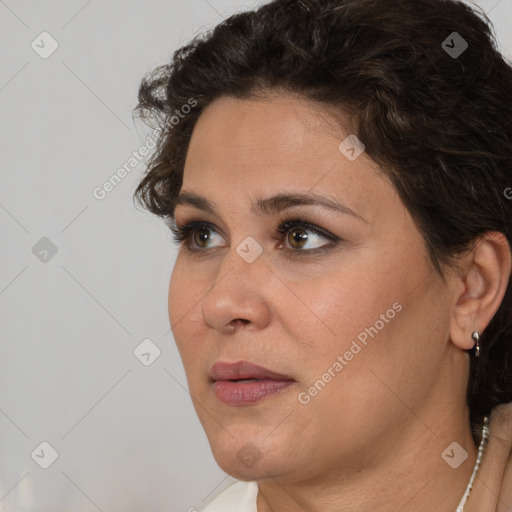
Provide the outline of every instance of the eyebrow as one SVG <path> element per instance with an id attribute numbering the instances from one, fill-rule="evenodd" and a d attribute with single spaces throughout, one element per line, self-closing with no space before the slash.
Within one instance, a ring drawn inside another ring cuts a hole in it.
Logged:
<path id="1" fill-rule="evenodd" d="M 302 206 L 320 206 L 341 215 L 350 215 L 366 223 L 369 222 L 355 212 L 349 207 L 330 198 L 314 193 L 290 193 L 279 193 L 266 198 L 261 198 L 252 203 L 250 211 L 256 215 L 274 215 L 293 207 Z M 179 205 L 188 205 L 196 208 L 213 215 L 218 215 L 218 210 L 214 202 L 201 195 L 191 192 L 181 192 L 175 202 L 175 207 Z"/>

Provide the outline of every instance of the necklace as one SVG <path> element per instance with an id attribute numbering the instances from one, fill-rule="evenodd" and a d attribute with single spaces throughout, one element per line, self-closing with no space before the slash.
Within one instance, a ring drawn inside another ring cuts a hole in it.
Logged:
<path id="1" fill-rule="evenodd" d="M 489 422 L 488 417 L 484 417 L 484 421 L 482 429 L 482 438 L 479 447 L 476 462 L 470 479 L 468 485 L 462 498 L 455 512 L 463 512 L 465 505 L 471 490 L 479 467 L 481 462 L 482 457 L 487 440 L 489 436 L 488 423 Z"/>

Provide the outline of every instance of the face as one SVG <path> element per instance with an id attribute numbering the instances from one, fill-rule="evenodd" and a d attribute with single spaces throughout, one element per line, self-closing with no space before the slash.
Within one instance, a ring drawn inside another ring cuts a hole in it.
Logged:
<path id="1" fill-rule="evenodd" d="M 372 464 L 396 443 L 402 427 L 418 421 L 411 411 L 425 410 L 440 391 L 439 370 L 448 345 L 449 314 L 454 298 L 429 263 L 423 240 L 397 194 L 368 155 L 340 151 L 339 146 L 351 132 L 326 107 L 302 98 L 273 94 L 261 99 L 246 100 L 224 97 L 215 100 L 200 116 L 189 146 L 181 192 L 203 196 L 211 203 L 211 211 L 196 201 L 181 200 L 174 211 L 177 226 L 198 222 L 180 248 L 171 277 L 169 292 L 169 315 L 173 333 L 183 362 L 194 405 L 217 462 L 224 471 L 241 480 L 258 480 L 271 475 L 292 480 L 310 478 L 341 467 L 352 470 Z M 225 382 L 236 374 L 217 375 L 217 384 L 208 376 L 213 365 L 218 362 L 227 363 L 249 362 L 281 375 L 256 382 Z M 294 194 L 294 200 L 265 201 L 273 196 Z M 312 197 L 311 204 L 299 204 L 299 196 Z M 321 205 L 321 199 L 340 206 L 336 209 Z"/>

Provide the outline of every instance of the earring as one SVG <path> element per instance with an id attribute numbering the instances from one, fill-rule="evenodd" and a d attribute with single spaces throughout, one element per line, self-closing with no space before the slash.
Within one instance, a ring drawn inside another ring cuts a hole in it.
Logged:
<path id="1" fill-rule="evenodd" d="M 480 353 L 480 347 L 479 342 L 480 336 L 478 331 L 476 329 L 472 334 L 471 336 L 474 342 L 475 354 L 476 357 L 479 357 Z"/>

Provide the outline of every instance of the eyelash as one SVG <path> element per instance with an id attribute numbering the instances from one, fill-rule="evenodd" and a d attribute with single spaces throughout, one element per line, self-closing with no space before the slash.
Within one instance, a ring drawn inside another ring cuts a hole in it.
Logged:
<path id="1" fill-rule="evenodd" d="M 319 236 L 331 241 L 331 244 L 327 244 L 321 247 L 307 250 L 284 248 L 296 254 L 306 253 L 311 254 L 325 250 L 336 244 L 341 239 L 331 234 L 308 222 L 299 216 L 296 216 L 291 218 L 283 219 L 276 229 L 276 233 L 282 237 L 288 233 L 294 228 L 300 228 L 305 231 L 309 231 Z M 202 249 L 192 248 L 190 244 L 193 234 L 198 230 L 202 229 L 216 231 L 209 222 L 203 221 L 191 221 L 180 227 L 174 223 L 168 225 L 173 235 L 174 242 L 184 246 L 187 251 L 194 253 L 205 253 L 209 249 Z"/>

